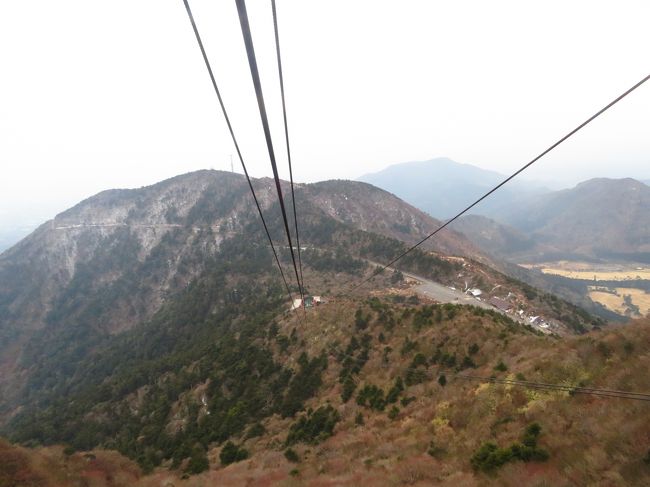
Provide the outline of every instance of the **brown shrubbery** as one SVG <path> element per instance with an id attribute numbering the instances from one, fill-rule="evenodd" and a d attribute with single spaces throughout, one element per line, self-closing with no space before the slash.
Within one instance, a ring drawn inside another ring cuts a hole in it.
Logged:
<path id="1" fill-rule="evenodd" d="M 458 379 L 458 372 L 465 366 L 472 368 L 471 375 L 509 378 L 646 392 L 650 366 L 650 319 L 578 337 L 562 339 L 538 335 L 467 307 L 431 306 L 431 312 L 417 312 L 424 304 L 393 303 L 380 299 L 369 303 L 343 299 L 311 311 L 301 327 L 289 318 L 278 323 L 278 333 L 288 337 L 296 327 L 295 340 L 284 352 L 278 346 L 274 353 L 298 369 L 303 340 L 309 357 L 328 356 L 328 367 L 322 371 L 322 383 L 315 396 L 304 401 L 306 410 L 289 419 L 276 414 L 231 440 L 249 453 L 249 459 L 221 468 L 215 446 L 209 456 L 212 469 L 191 478 L 192 485 L 378 485 L 519 486 L 531 485 L 650 485 L 650 423 L 647 403 L 538 390 Z M 165 485 L 159 471 L 149 477 L 118 485 Z M 405 377 L 410 369 L 427 372 L 423 381 L 408 386 Z M 355 386 L 346 403 L 340 396 L 347 380 Z M 355 325 L 355 313 L 359 308 L 366 326 L 360 331 Z M 493 370 L 501 360 L 508 370 Z M 69 462 L 79 461 L 81 453 L 74 453 Z M 416 316 L 425 316 L 424 322 L 413 323 Z M 300 473 L 294 477 L 289 473 L 297 467 Z M 174 478 L 176 487 L 187 484 Z M 444 387 L 437 381 L 444 375 Z"/>

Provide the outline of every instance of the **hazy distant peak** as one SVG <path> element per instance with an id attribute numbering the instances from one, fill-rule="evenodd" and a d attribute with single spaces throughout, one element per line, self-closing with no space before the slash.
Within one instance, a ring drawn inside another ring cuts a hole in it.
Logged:
<path id="1" fill-rule="evenodd" d="M 423 161 L 415 161 L 392 165 L 381 171 L 363 176 L 358 179 L 384 189 L 435 217 L 442 219 L 449 218 L 484 194 L 489 189 L 505 179 L 504 175 L 468 164 L 462 164 L 444 157 Z M 489 213 L 494 214 L 499 212 L 498 208 L 511 204 L 523 194 L 547 192 L 540 185 L 532 182 L 514 181 L 478 207 L 476 211 L 480 213 L 492 209 Z"/>
<path id="2" fill-rule="evenodd" d="M 633 178 L 592 178 L 576 185 L 575 189 L 602 188 L 645 188 L 646 184 Z"/>
<path id="3" fill-rule="evenodd" d="M 358 180 L 372 182 L 372 179 L 384 176 L 408 178 L 410 172 L 417 171 L 420 177 L 424 179 L 431 177 L 437 178 L 442 177 L 448 180 L 457 180 L 461 179 L 465 180 L 469 177 L 473 179 L 477 182 L 482 182 L 494 180 L 502 180 L 504 176 L 494 171 L 487 170 L 468 164 L 456 162 L 446 157 L 441 157 L 422 161 L 413 161 L 393 164 L 380 171 L 361 176 Z"/>

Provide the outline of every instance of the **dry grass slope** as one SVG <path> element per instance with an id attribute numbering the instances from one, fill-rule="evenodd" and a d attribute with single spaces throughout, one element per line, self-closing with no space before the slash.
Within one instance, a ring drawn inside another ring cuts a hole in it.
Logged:
<path id="1" fill-rule="evenodd" d="M 643 460 L 650 448 L 650 403 L 534 390 L 462 380 L 456 377 L 459 367 L 474 375 L 518 378 L 535 381 L 649 392 L 647 379 L 650 375 L 650 319 L 640 320 L 626 326 L 564 339 L 539 335 L 468 307 L 434 306 L 430 317 L 423 311 L 425 304 L 394 303 L 388 296 L 378 301 L 341 299 L 309 311 L 304 324 L 289 317 L 281 325 L 281 333 L 289 336 L 295 331 L 296 340 L 286 352 L 273 352 L 292 365 L 304 347 L 312 354 L 325 350 L 330 361 L 319 394 L 307 403 L 313 410 L 329 402 L 342 416 L 332 437 L 316 445 L 299 444 L 292 447 L 300 458 L 299 464 L 288 462 L 283 453 L 288 430 L 294 419 L 275 416 L 264 421 L 265 435 L 240 441 L 251 454 L 250 459 L 221 468 L 217 444 L 210 453 L 211 471 L 184 480 L 163 468 L 142 479 L 131 463 L 99 453 L 96 460 L 110 463 L 112 484 L 94 477 L 84 485 L 106 485 L 173 486 L 246 485 L 312 486 L 379 485 L 509 486 L 578 485 L 611 486 L 650 485 L 650 465 Z M 512 462 L 489 474 L 474 471 L 469 461 L 474 452 L 487 440 L 503 447 L 519 440 L 526 425 L 535 422 L 543 427 L 538 445 L 550 453 L 548 462 Z M 343 404 L 339 378 L 351 336 L 361 338 L 370 335 L 368 360 L 354 379 L 358 386 L 352 398 Z M 415 384 L 406 386 L 395 405 L 398 411 L 389 415 L 392 404 L 378 411 L 358 404 L 354 398 L 363 385 L 372 384 L 387 392 L 399 377 L 408 377 L 410 369 L 421 371 Z M 49 467 L 34 466 L 34 475 L 49 476 L 68 469 L 68 465 L 84 458 L 80 453 L 66 459 L 59 449 L 47 449 L 24 453 L 31 458 L 48 459 Z M 72 470 L 75 477 L 89 479 L 88 464 Z M 359 325 L 355 312 L 370 316 L 368 323 Z M 448 383 L 442 387 L 437 379 L 444 374 Z M 42 486 L 65 485 L 43 480 Z M 505 372 L 494 369 L 501 361 L 505 366 Z M 469 356 L 475 368 L 463 360 Z"/>

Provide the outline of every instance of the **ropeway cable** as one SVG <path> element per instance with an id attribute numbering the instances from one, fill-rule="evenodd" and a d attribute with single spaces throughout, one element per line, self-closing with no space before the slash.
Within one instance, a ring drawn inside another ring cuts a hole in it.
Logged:
<path id="1" fill-rule="evenodd" d="M 300 280 L 304 293 L 304 280 L 301 256 L 301 248 L 299 235 L 297 214 L 295 197 L 291 155 L 286 108 L 283 73 L 279 37 L 279 31 L 277 19 L 276 3 L 275 0 L 271 0 L 272 8 L 277 60 L 281 94 L 286 146 L 290 179 L 292 204 L 293 208 L 294 223 L 300 276 Z"/>
<path id="2" fill-rule="evenodd" d="M 241 163 L 247 181 L 270 245 L 277 265 L 286 288 L 290 301 L 293 306 L 293 298 L 281 265 L 267 225 L 249 175 L 233 129 L 217 84 L 197 27 L 189 4 L 187 0 L 183 0 L 191 24 L 198 44 L 221 108 L 239 159 Z"/>
<path id="3" fill-rule="evenodd" d="M 235 0 L 239 15 L 241 29 L 247 54 L 249 65 L 254 86 L 261 120 L 263 126 L 266 143 L 273 171 L 276 189 L 281 210 L 284 225 L 292 260 L 293 265 L 301 296 L 304 304 L 304 294 L 298 270 L 289 227 L 287 216 L 272 140 L 260 79 L 246 7 L 245 0 Z"/>

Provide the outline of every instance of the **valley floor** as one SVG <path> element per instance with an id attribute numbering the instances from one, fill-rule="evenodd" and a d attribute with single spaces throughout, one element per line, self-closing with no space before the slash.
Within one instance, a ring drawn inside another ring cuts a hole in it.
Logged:
<path id="1" fill-rule="evenodd" d="M 650 269 L 646 264 L 624 262 L 596 263 L 573 261 L 558 261 L 538 264 L 520 264 L 524 267 L 539 270 L 545 274 L 561 276 L 567 278 L 591 283 L 588 287 L 588 296 L 593 302 L 601 304 L 607 309 L 623 316 L 632 317 L 642 317 L 650 313 L 650 292 L 633 286 L 638 286 L 642 283 L 650 283 Z"/>
<path id="2" fill-rule="evenodd" d="M 523 267 L 531 269 L 539 269 L 542 273 L 557 275 L 573 279 L 600 281 L 650 280 L 650 268 L 643 264 L 627 263 L 593 263 L 574 261 L 558 261 L 535 264 L 518 264 Z"/>

